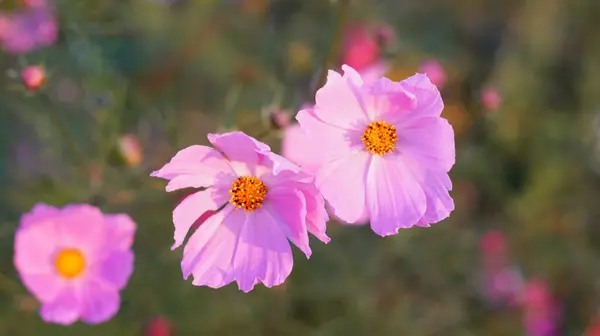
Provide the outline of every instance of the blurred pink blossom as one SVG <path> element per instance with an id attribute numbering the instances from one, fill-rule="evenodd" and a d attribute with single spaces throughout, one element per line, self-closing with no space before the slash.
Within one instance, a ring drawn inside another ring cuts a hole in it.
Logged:
<path id="1" fill-rule="evenodd" d="M 521 302 L 524 312 L 524 324 L 528 336 L 551 336 L 558 335 L 557 325 L 561 315 L 559 306 L 552 295 L 547 285 L 543 280 L 534 278 L 528 281 L 525 285 L 521 298 Z"/>
<path id="2" fill-rule="evenodd" d="M 0 43 L 6 53 L 13 54 L 21 54 L 30 52 L 51 45 L 57 40 L 58 34 L 57 21 L 49 9 L 43 7 L 39 8 L 24 9 L 8 14 L 0 14 Z"/>
<path id="3" fill-rule="evenodd" d="M 59 208 L 39 203 L 30 212 L 23 215 L 18 229 L 15 235 L 14 250 L 14 263 L 25 286 L 41 303 L 40 315 L 44 321 L 68 326 L 79 320 L 89 324 L 97 324 L 107 321 L 118 312 L 120 304 L 120 291 L 126 286 L 134 266 L 134 257 L 131 247 L 134 237 L 136 226 L 129 216 L 124 214 L 103 214 L 98 208 L 84 204 L 74 204 Z"/>
<path id="4" fill-rule="evenodd" d="M 428 60 L 421 64 L 419 71 L 420 73 L 424 73 L 428 76 L 432 83 L 440 89 L 443 87 L 446 81 L 446 73 L 443 67 L 438 61 L 434 60 Z"/>
<path id="5" fill-rule="evenodd" d="M 146 325 L 144 329 L 144 336 L 174 336 L 174 329 L 170 321 L 163 317 L 154 317 L 150 322 L 149 321 Z"/>
<path id="6" fill-rule="evenodd" d="M 483 269 L 483 290 L 485 298 L 495 305 L 502 305 L 506 304 L 511 305 L 515 304 L 522 287 L 522 277 L 518 268 L 510 266 L 508 259 L 505 234 L 500 231 L 489 231 L 483 235 L 480 241 L 480 248 L 482 253 Z"/>
<path id="7" fill-rule="evenodd" d="M 34 91 L 38 89 L 45 83 L 46 77 L 46 72 L 42 66 L 35 65 L 31 65 L 24 68 L 21 73 L 21 77 L 24 84 L 29 90 Z"/>
<path id="8" fill-rule="evenodd" d="M 346 30 L 342 48 L 342 63 L 350 66 L 359 72 L 371 66 L 380 60 L 381 54 L 380 46 L 377 40 L 377 36 L 364 25 L 357 25 Z"/>
<path id="9" fill-rule="evenodd" d="M 502 98 L 500 94 L 496 89 L 492 88 L 486 88 L 482 90 L 480 98 L 481 100 L 482 105 L 488 110 L 494 111 L 498 109 L 500 106 L 502 102 Z"/>

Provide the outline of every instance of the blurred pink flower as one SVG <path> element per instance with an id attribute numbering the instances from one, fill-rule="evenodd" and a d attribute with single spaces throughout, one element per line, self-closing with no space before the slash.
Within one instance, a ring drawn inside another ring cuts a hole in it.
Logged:
<path id="1" fill-rule="evenodd" d="M 446 73 L 442 65 L 438 61 L 434 60 L 430 60 L 423 62 L 418 71 L 426 74 L 434 85 L 441 89 L 444 85 L 446 81 Z"/>
<path id="2" fill-rule="evenodd" d="M 521 301 L 524 311 L 524 322 L 526 331 L 528 336 L 551 336 L 558 335 L 557 325 L 561 315 L 559 307 L 546 284 L 543 280 L 537 279 L 531 279 L 526 284 L 522 294 Z"/>
<path id="3" fill-rule="evenodd" d="M 45 83 L 46 77 L 46 72 L 42 66 L 35 65 L 31 65 L 24 68 L 21 73 L 21 77 L 24 84 L 29 90 L 34 91 L 38 89 Z"/>
<path id="4" fill-rule="evenodd" d="M 498 109 L 500 106 L 502 102 L 502 98 L 500 94 L 496 89 L 492 88 L 486 88 L 482 90 L 480 99 L 483 106 L 488 110 L 494 111 Z"/>
<path id="5" fill-rule="evenodd" d="M 140 164 L 142 160 L 143 156 L 143 147 L 141 142 L 138 137 L 132 134 L 127 134 L 122 136 L 119 140 L 119 146 L 120 152 L 125 161 L 127 165 L 132 166 L 136 166 Z"/>
<path id="6" fill-rule="evenodd" d="M 151 320 L 145 327 L 144 336 L 174 336 L 174 329 L 171 323 L 165 318 L 160 316 Z"/>
<path id="7" fill-rule="evenodd" d="M 268 117 L 270 122 L 272 126 L 278 129 L 284 129 L 288 127 L 290 123 L 290 117 L 286 112 L 279 109 L 275 109 L 268 111 Z"/>
<path id="8" fill-rule="evenodd" d="M 438 90 L 425 75 L 419 74 L 398 83 L 383 77 L 376 82 L 365 83 L 357 72 L 349 66 L 343 65 L 344 75 L 330 70 L 326 85 L 317 92 L 315 108 L 301 110 L 296 117 L 302 129 L 310 139 L 305 150 L 318 154 L 319 159 L 301 166 L 308 172 L 316 174 L 315 183 L 325 198 L 334 216 L 348 223 L 356 223 L 364 218 L 369 218 L 373 231 L 382 236 L 395 234 L 401 228 L 416 226 L 427 227 L 448 217 L 455 204 L 447 191 L 452 187 L 448 172 L 454 164 L 455 156 L 453 128 L 441 116 L 443 103 Z"/>
<path id="9" fill-rule="evenodd" d="M 35 8 L 22 10 L 6 15 L 0 16 L 0 43 L 6 52 L 12 54 L 21 54 L 36 50 L 53 44 L 57 39 L 58 33 L 57 22 L 49 9 L 43 8 Z"/>
<path id="10" fill-rule="evenodd" d="M 493 230 L 488 232 L 483 235 L 480 241 L 480 246 L 482 254 L 483 266 L 483 276 L 484 296 L 494 304 L 507 304 L 512 305 L 517 303 L 519 293 L 521 292 L 523 284 L 521 273 L 516 267 L 510 267 L 508 260 L 505 234 L 500 231 Z"/>
<path id="11" fill-rule="evenodd" d="M 151 176 L 170 180 L 166 187 L 168 192 L 189 187 L 205 189 L 188 196 L 174 209 L 173 216 L 175 229 L 173 249 L 181 245 L 190 229 L 199 218 L 208 211 L 218 211 L 203 222 L 187 241 L 181 266 L 184 278 L 194 275 L 194 285 L 218 288 L 237 280 L 240 291 L 250 292 L 258 282 L 270 287 L 283 283 L 291 271 L 293 264 L 292 253 L 288 239 L 304 252 L 308 259 L 311 254 L 308 231 L 324 242 L 330 241 L 325 233 L 327 217 L 323 200 L 313 184 L 313 178 L 284 158 L 271 152 L 270 148 L 241 132 L 233 132 L 224 134 L 209 134 L 208 139 L 216 149 L 204 146 L 191 146 L 182 150 L 160 170 L 153 172 Z"/>
<path id="12" fill-rule="evenodd" d="M 47 322 L 68 325 L 80 320 L 89 324 L 97 324 L 107 321 L 117 313 L 120 303 L 119 291 L 125 287 L 132 272 L 134 256 L 131 250 L 136 224 L 125 214 L 103 215 L 98 208 L 88 205 L 70 205 L 61 209 L 39 203 L 35 206 L 30 213 L 24 214 L 15 237 L 14 263 L 24 284 L 29 290 L 42 304 L 40 312 L 42 319 Z"/>
<path id="13" fill-rule="evenodd" d="M 357 25 L 346 30 L 342 48 L 342 64 L 347 64 L 359 72 L 379 61 L 381 56 L 380 46 L 378 43 L 377 36 L 363 25 Z"/>

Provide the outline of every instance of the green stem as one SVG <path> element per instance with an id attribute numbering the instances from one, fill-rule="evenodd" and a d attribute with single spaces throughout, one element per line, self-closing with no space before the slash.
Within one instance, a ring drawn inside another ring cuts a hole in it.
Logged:
<path id="1" fill-rule="evenodd" d="M 319 81 L 315 91 L 317 90 L 325 84 L 327 78 L 328 70 L 334 67 L 338 64 L 340 56 L 341 50 L 343 33 L 347 22 L 349 9 L 351 0 L 340 0 L 338 18 L 334 33 L 333 39 L 329 53 L 323 65 L 319 79 Z"/>

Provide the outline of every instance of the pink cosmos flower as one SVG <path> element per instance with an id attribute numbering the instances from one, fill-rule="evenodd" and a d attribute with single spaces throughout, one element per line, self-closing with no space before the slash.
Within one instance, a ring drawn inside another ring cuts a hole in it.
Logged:
<path id="1" fill-rule="evenodd" d="M 380 46 L 378 42 L 376 34 L 372 33 L 364 25 L 359 25 L 348 29 L 345 33 L 342 49 L 342 63 L 347 64 L 355 69 L 359 72 L 377 62 L 380 58 Z"/>
<path id="2" fill-rule="evenodd" d="M 70 205 L 61 209 L 39 203 L 29 213 L 23 215 L 15 240 L 14 263 L 25 286 L 41 303 L 40 315 L 45 322 L 68 325 L 80 320 L 89 324 L 97 324 L 108 320 L 117 313 L 120 303 L 119 291 L 125 287 L 132 272 L 134 256 L 131 250 L 136 224 L 125 214 L 103 215 L 98 208 L 88 205 Z"/>
<path id="3" fill-rule="evenodd" d="M 6 52 L 12 54 L 21 54 L 36 50 L 40 48 L 48 46 L 54 43 L 58 36 L 57 22 L 49 9 L 43 8 L 32 8 L 23 10 L 0 17 L 1 24 L 0 33 L 0 43 Z"/>
<path id="4" fill-rule="evenodd" d="M 429 78 L 432 83 L 439 88 L 443 87 L 446 81 L 446 73 L 442 65 L 438 61 L 434 60 L 428 60 L 423 63 L 419 68 L 419 72 L 426 74 Z"/>
<path id="5" fill-rule="evenodd" d="M 46 79 L 46 72 L 42 66 L 35 65 L 31 65 L 24 68 L 21 73 L 21 77 L 24 84 L 29 90 L 34 91 L 40 88 L 44 83 Z"/>
<path id="6" fill-rule="evenodd" d="M 364 218 L 369 218 L 371 226 L 375 233 L 384 236 L 395 234 L 401 228 L 409 228 L 416 225 L 426 227 L 447 217 L 454 208 L 454 203 L 448 192 L 452 186 L 448 173 L 455 161 L 454 136 L 452 127 L 440 115 L 443 109 L 443 103 L 439 92 L 426 75 L 418 74 L 400 82 L 394 82 L 384 77 L 375 82 L 365 83 L 353 68 L 343 65 L 344 75 L 330 70 L 326 85 L 317 92 L 315 108 L 301 110 L 296 118 L 310 140 L 308 144 L 319 159 L 301 166 L 307 171 L 316 175 L 315 182 L 329 206 L 334 216 L 348 223 L 356 223 Z"/>
<path id="7" fill-rule="evenodd" d="M 557 327 L 558 321 L 561 315 L 559 307 L 545 282 L 539 279 L 532 279 L 526 283 L 523 293 L 522 300 L 524 311 L 524 322 L 527 335 L 532 336 L 553 336 L 559 334 Z"/>
<path id="8" fill-rule="evenodd" d="M 481 96 L 480 98 L 483 106 L 487 109 L 493 111 L 497 110 L 500 106 L 502 102 L 502 98 L 500 94 L 496 89 L 492 88 L 486 88 L 481 92 Z"/>
<path id="9" fill-rule="evenodd" d="M 325 243 L 330 239 L 325 233 L 328 218 L 324 206 L 324 201 L 312 183 L 313 178 L 282 157 L 271 152 L 270 147 L 240 132 L 232 132 L 224 134 L 209 134 L 208 139 L 216 149 L 204 146 L 191 146 L 182 150 L 165 166 L 150 175 L 169 180 L 165 190 L 170 191 L 191 187 L 203 189 L 185 198 L 174 210 L 173 217 L 175 228 L 173 250 L 181 245 L 190 229 L 199 218 L 208 212 L 212 212 L 191 236 L 185 246 L 181 267 L 185 279 L 193 275 L 193 285 L 218 288 L 236 281 L 240 290 L 248 293 L 258 282 L 270 287 L 283 283 L 290 273 L 293 265 L 292 253 L 288 239 L 302 250 L 308 259 L 311 254 L 308 231 Z"/>

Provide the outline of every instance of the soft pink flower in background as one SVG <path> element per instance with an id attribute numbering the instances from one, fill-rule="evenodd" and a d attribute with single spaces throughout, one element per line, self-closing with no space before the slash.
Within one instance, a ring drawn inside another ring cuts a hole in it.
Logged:
<path id="1" fill-rule="evenodd" d="M 158 316 L 154 318 L 148 323 L 146 325 L 144 329 L 144 336 L 174 336 L 174 328 L 172 324 L 166 318 Z"/>
<path id="2" fill-rule="evenodd" d="M 492 88 L 484 88 L 481 92 L 480 100 L 482 104 L 487 110 L 494 111 L 500 108 L 502 102 L 502 98 L 500 94 L 496 89 Z"/>
<path id="3" fill-rule="evenodd" d="M 21 74 L 21 78 L 24 84 L 29 90 L 34 91 L 38 89 L 45 83 L 46 79 L 46 72 L 42 66 L 35 65 L 31 65 L 24 68 Z"/>
<path id="4" fill-rule="evenodd" d="M 21 54 L 33 51 L 51 45 L 57 40 L 58 34 L 58 29 L 56 20 L 50 10 L 45 8 L 37 8 L 33 9 L 26 9 L 0 17 L 1 25 L 0 42 L 5 52 L 12 54 Z"/>
<path id="5" fill-rule="evenodd" d="M 99 209 L 89 205 L 70 205 L 61 209 L 43 204 L 37 204 L 30 213 L 24 214 L 15 237 L 14 263 L 25 286 L 41 303 L 40 315 L 45 322 L 68 325 L 80 320 L 89 324 L 97 324 L 107 321 L 117 313 L 120 305 L 119 291 L 125 287 L 133 270 L 134 256 L 131 249 L 135 231 L 135 223 L 125 214 L 104 215 Z"/>
<path id="6" fill-rule="evenodd" d="M 138 137 L 132 134 L 124 134 L 119 140 L 119 149 L 121 154 L 127 165 L 132 166 L 136 166 L 140 164 L 143 158 L 143 146 L 141 142 Z"/>
<path id="7" fill-rule="evenodd" d="M 376 62 L 380 60 L 381 54 L 380 46 L 377 39 L 377 36 L 366 27 L 362 25 L 357 25 L 346 30 L 344 37 L 342 49 L 342 64 L 347 64 L 359 72 L 372 65 Z"/>
<path id="8" fill-rule="evenodd" d="M 422 63 L 419 69 L 419 72 L 426 74 L 434 85 L 441 89 L 445 85 L 446 81 L 446 72 L 444 68 L 438 61 L 434 60 L 429 60 Z"/>
<path id="9" fill-rule="evenodd" d="M 417 226 L 427 227 L 447 217 L 454 208 L 454 203 L 448 192 L 452 186 L 448 173 L 455 161 L 454 135 L 452 127 L 440 116 L 444 106 L 439 92 L 426 75 L 418 74 L 400 82 L 393 82 L 385 77 L 374 82 L 364 83 L 360 75 L 351 67 L 343 65 L 344 75 L 330 70 L 326 85 L 318 91 L 314 108 L 306 109 L 299 112 L 296 118 L 309 139 L 311 147 L 304 150 L 319 154 L 320 161 L 307 163 L 302 166 L 306 171 L 316 174 L 315 183 L 325 198 L 334 216 L 348 223 L 356 223 L 364 218 L 369 218 L 373 231 L 382 236 L 396 234 L 399 229 Z"/>
<path id="10" fill-rule="evenodd" d="M 189 230 L 205 212 L 216 212 L 203 222 L 187 241 L 181 265 L 184 278 L 194 275 L 193 285 L 218 288 L 237 280 L 240 291 L 249 292 L 258 282 L 270 287 L 283 283 L 292 270 L 293 262 L 290 240 L 309 258 L 311 254 L 308 233 L 312 233 L 323 242 L 329 242 L 329 237 L 325 233 L 328 218 L 324 206 L 324 201 L 314 186 L 312 177 L 306 174 L 286 159 L 271 152 L 270 147 L 240 132 L 232 132 L 224 134 L 209 134 L 208 139 L 216 149 L 204 146 L 191 146 L 178 152 L 168 164 L 150 175 L 169 180 L 165 190 L 171 191 L 187 188 L 206 188 L 186 197 L 174 210 L 173 217 L 175 228 L 173 249 L 182 245 Z"/>
<path id="11" fill-rule="evenodd" d="M 528 336 L 553 336 L 559 334 L 557 328 L 561 315 L 560 308 L 550 291 L 546 283 L 542 280 L 533 278 L 527 282 L 522 293 L 521 302 L 524 312 L 524 322 L 526 331 Z"/>
<path id="12" fill-rule="evenodd" d="M 483 268 L 483 293 L 486 300 L 495 305 L 513 305 L 517 303 L 519 295 L 523 286 L 523 282 L 521 274 L 518 268 L 513 266 L 509 262 L 505 235 L 500 231 L 489 231 L 483 235 L 480 241 L 480 246 L 482 254 Z"/>

